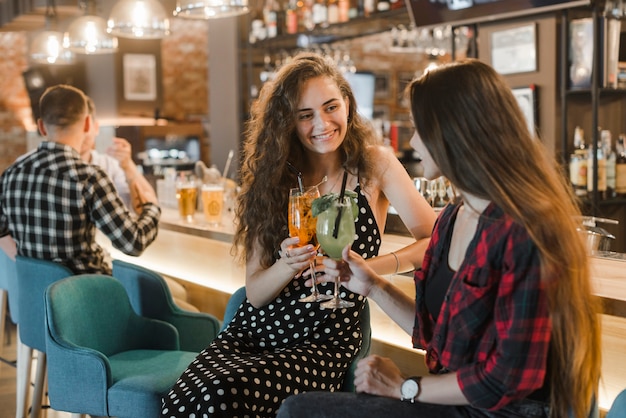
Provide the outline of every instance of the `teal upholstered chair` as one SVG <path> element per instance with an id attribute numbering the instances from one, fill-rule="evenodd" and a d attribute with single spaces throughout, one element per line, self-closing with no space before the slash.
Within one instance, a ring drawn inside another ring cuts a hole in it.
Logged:
<path id="1" fill-rule="evenodd" d="M 623 390 L 615 399 L 605 418 L 622 418 L 626 417 L 626 390 Z"/>
<path id="2" fill-rule="evenodd" d="M 174 302 L 170 291 L 163 277 L 159 274 L 153 271 L 134 264 L 119 260 L 113 260 L 113 276 L 121 282 L 127 291 L 133 308 L 139 315 L 164 321 L 174 325 L 178 330 L 180 341 L 180 350 L 199 352 L 208 346 L 217 334 L 220 326 L 219 320 L 207 313 L 192 312 L 181 309 Z"/>
<path id="3" fill-rule="evenodd" d="M 354 371 L 359 360 L 369 355 L 371 347 L 371 335 L 370 312 L 369 303 L 366 298 L 365 304 L 360 316 L 363 336 L 362 346 L 359 352 L 352 361 L 349 371 L 346 375 L 344 382 L 344 391 L 354 391 Z M 228 302 L 225 310 L 222 330 L 226 328 L 235 315 L 239 307 L 246 300 L 246 291 L 245 287 L 241 287 L 233 293 Z"/>
<path id="4" fill-rule="evenodd" d="M 2 250 L 0 251 L 0 346 L 4 348 L 4 341 L 7 306 L 10 313 L 10 319 L 14 324 L 18 324 L 19 310 L 17 287 L 17 278 L 16 265 L 15 261 L 11 258 Z M 17 339 L 17 362 L 16 385 L 16 417 L 24 417 L 27 406 L 28 382 L 29 371 L 31 364 L 31 358 L 32 350 L 21 343 L 18 334 Z"/>
<path id="5" fill-rule="evenodd" d="M 10 311 L 10 319 L 13 323 L 17 324 L 18 307 L 17 302 L 17 287 L 15 261 L 8 256 L 4 251 L 0 249 L 0 335 L 0 353 L 4 345 L 4 340 L 6 317 L 6 313 Z"/>
<path id="6" fill-rule="evenodd" d="M 33 356 L 33 350 L 37 350 L 37 368 L 32 396 L 30 417 L 39 417 L 45 383 L 47 356 L 46 358 L 44 292 L 49 284 L 74 274 L 69 268 L 59 263 L 17 255 L 16 257 L 17 288 L 18 330 L 20 342 L 19 346 L 17 378 L 18 384 L 17 390 L 18 396 L 28 393 L 29 383 L 29 378 L 31 374 L 31 360 Z M 18 400 L 18 410 L 25 401 L 25 394 L 23 399 Z"/>
<path id="7" fill-rule="evenodd" d="M 46 339 L 48 358 L 49 399 L 52 408 L 73 413 L 124 418 L 150 418 L 160 416 L 161 399 L 193 360 L 198 353 L 179 351 L 178 332 L 174 326 L 166 322 L 137 315 L 133 309 L 123 285 L 116 279 L 110 276 L 95 274 L 85 274 L 70 277 L 52 284 L 45 293 L 46 315 Z"/>

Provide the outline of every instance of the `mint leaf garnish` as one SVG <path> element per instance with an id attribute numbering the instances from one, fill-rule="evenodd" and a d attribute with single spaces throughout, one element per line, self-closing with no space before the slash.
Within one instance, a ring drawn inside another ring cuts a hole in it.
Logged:
<path id="1" fill-rule="evenodd" d="M 317 217 L 321 213 L 329 209 L 333 201 L 337 201 L 339 197 L 339 193 L 329 193 L 315 199 L 312 203 L 312 216 Z M 356 192 L 350 190 L 346 190 L 344 195 L 349 197 L 351 201 L 353 217 L 356 221 L 358 214 L 358 197 Z"/>

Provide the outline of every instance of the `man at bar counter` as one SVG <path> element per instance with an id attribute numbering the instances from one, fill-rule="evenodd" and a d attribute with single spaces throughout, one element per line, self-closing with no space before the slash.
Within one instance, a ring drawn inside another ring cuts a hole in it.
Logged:
<path id="1" fill-rule="evenodd" d="M 110 178 L 100 167 L 82 161 L 79 152 L 93 121 L 89 114 L 86 95 L 80 90 L 66 85 L 58 85 L 46 89 L 39 102 L 41 118 L 37 121 L 40 134 L 46 138 L 35 151 L 18 160 L 5 171 L 0 178 L 0 237 L 11 235 L 17 243 L 17 253 L 23 256 L 54 261 L 66 265 L 75 273 L 96 273 L 111 274 L 111 267 L 105 260 L 105 252 L 95 241 L 96 228 L 109 238 L 114 247 L 127 255 L 139 256 L 157 236 L 160 211 L 154 190 L 134 181 L 130 185 L 131 199 L 138 216 L 132 216 L 118 194 Z"/>

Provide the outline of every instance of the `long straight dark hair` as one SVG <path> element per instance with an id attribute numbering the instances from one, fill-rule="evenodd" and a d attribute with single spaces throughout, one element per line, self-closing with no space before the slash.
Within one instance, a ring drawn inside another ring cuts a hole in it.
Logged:
<path id="1" fill-rule="evenodd" d="M 477 60 L 466 60 L 440 67 L 413 81 L 408 88 L 414 124 L 425 146 L 445 177 L 461 190 L 492 201 L 526 228 L 541 254 L 542 277 L 548 297 L 552 323 L 551 344 L 551 403 L 552 417 L 567 417 L 572 411 L 576 417 L 588 417 L 592 400 L 596 398 L 600 375 L 601 353 L 599 314 L 600 308 L 598 299 L 592 295 L 587 252 L 577 232 L 576 216 L 581 216 L 569 183 L 541 142 L 530 133 L 520 108 L 505 80 L 489 66 Z"/>

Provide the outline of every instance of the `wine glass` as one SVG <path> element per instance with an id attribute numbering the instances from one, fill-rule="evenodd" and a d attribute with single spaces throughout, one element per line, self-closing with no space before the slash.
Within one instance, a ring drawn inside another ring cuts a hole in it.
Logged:
<path id="1" fill-rule="evenodd" d="M 439 198 L 439 203 L 438 207 L 444 207 L 446 204 L 447 188 L 446 179 L 442 176 L 443 177 L 439 177 L 436 181 L 437 183 L 436 187 L 437 191 L 437 195 Z"/>
<path id="2" fill-rule="evenodd" d="M 342 249 L 353 243 L 355 236 L 355 227 L 353 214 L 351 200 L 347 195 L 340 199 L 332 199 L 329 207 L 317 216 L 317 238 L 324 252 L 330 257 L 339 261 L 342 257 Z M 332 299 L 319 305 L 323 308 L 330 309 L 346 308 L 354 306 L 354 303 L 341 299 L 339 293 L 339 277 L 335 277 L 334 284 L 334 294 Z"/>
<path id="3" fill-rule="evenodd" d="M 289 233 L 291 237 L 300 237 L 299 246 L 311 244 L 317 249 L 319 246 L 316 239 L 316 218 L 312 216 L 311 210 L 312 202 L 321 195 L 317 186 L 308 187 L 304 192 L 297 188 L 290 189 L 289 200 L 289 210 L 288 215 Z M 310 296 L 305 297 L 298 300 L 302 302 L 317 302 L 331 299 L 330 295 L 320 294 L 316 281 L 315 258 L 312 258 L 309 263 L 313 283 Z"/>

